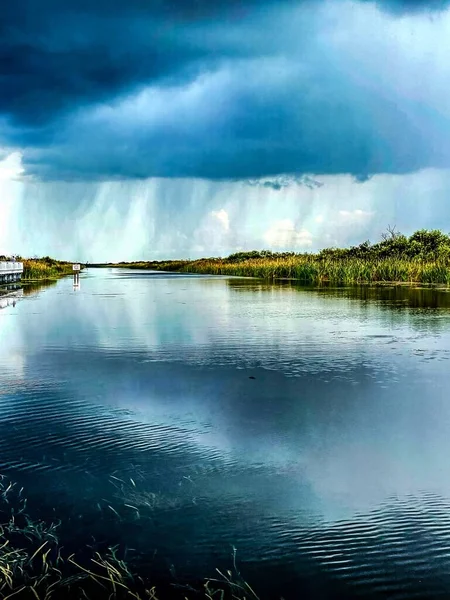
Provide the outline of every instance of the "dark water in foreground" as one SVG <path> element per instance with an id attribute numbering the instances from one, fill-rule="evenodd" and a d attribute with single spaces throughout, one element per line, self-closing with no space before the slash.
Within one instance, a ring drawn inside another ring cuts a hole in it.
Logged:
<path id="1" fill-rule="evenodd" d="M 450 597 L 450 293 L 402 289 L 297 289 L 286 284 L 273 286 L 247 280 L 100 270 L 83 273 L 80 289 L 74 290 L 70 278 L 0 309 L 0 471 L 26 487 L 29 503 L 40 516 L 63 518 L 61 534 L 69 546 L 94 539 L 128 546 L 128 554 L 144 572 L 184 579 L 213 575 L 215 567 L 230 568 L 233 545 L 242 574 L 265 598 Z"/>

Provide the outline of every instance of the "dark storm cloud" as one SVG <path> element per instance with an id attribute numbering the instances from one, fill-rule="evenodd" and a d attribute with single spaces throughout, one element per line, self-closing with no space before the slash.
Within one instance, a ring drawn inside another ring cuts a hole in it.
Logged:
<path id="1" fill-rule="evenodd" d="M 450 2 L 450 0 L 361 0 L 364 1 L 373 2 L 377 4 L 382 8 L 396 12 L 403 11 L 421 11 L 426 10 L 430 11 L 441 10 L 447 8 Z"/>
<path id="2" fill-rule="evenodd" d="M 329 3 L 312 0 L 274 2 L 258 0 L 185 1 L 104 0 L 90 1 L 23 0 L 3 6 L 0 27 L 1 92 L 0 97 L 0 142 L 6 146 L 23 149 L 27 171 L 49 178 L 96 178 L 166 176 L 195 176 L 215 178 L 255 177 L 286 172 L 351 172 L 360 177 L 379 170 L 400 172 L 430 165 L 439 166 L 447 159 L 442 154 L 446 129 L 440 126 L 440 116 L 424 112 L 420 104 L 404 107 L 383 95 L 375 99 L 372 91 L 342 76 L 342 66 L 329 59 L 318 44 Z M 392 12 L 443 8 L 448 2 L 389 0 L 374 2 L 360 0 L 360 4 L 378 6 Z M 144 96 L 147 89 L 155 89 L 155 95 Z M 216 81 L 213 73 L 227 73 Z M 433 143 L 430 151 L 430 130 Z"/>
<path id="3" fill-rule="evenodd" d="M 227 55 L 264 54 L 263 44 L 248 48 L 243 40 L 239 43 L 205 43 L 205 28 L 211 27 L 211 23 L 221 23 L 224 28 L 240 21 L 250 20 L 255 10 L 260 13 L 274 5 L 273 1 L 255 0 L 181 0 L 161 1 L 129 0 L 94 1 L 22 0 L 3 4 L 0 22 L 0 62 L 2 73 L 2 92 L 0 96 L 0 111 L 11 115 L 21 122 L 39 123 L 54 118 L 59 111 L 68 109 L 80 103 L 104 100 L 134 85 L 177 76 L 189 65 L 192 69 L 184 76 L 192 76 L 192 72 L 204 68 L 204 62 L 212 62 Z M 377 5 L 394 9 L 442 8 L 449 3 L 445 0 L 378 0 Z M 285 0 L 277 5 L 310 4 L 314 2 Z"/>
<path id="4" fill-rule="evenodd" d="M 226 29 L 227 24 L 245 20 L 254 6 L 262 12 L 266 3 L 256 0 L 220 0 L 212 3 L 201 0 L 151 1 L 140 0 L 82 1 L 66 0 L 21 0 L 3 5 L 0 23 L 0 61 L 2 76 L 2 92 L 0 96 L 0 111 L 13 117 L 20 123 L 40 124 L 54 118 L 58 113 L 80 104 L 104 100 L 132 87 L 164 79 L 190 77 L 219 58 L 248 53 L 245 43 L 217 44 L 207 36 L 205 29 L 216 25 Z"/>

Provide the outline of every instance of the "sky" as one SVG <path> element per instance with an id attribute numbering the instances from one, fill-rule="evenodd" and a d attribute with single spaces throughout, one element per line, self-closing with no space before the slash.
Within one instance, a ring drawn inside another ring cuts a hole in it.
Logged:
<path id="1" fill-rule="evenodd" d="M 450 2 L 434 0 L 217 0 L 212 3 L 205 0 L 96 0 L 20 0 L 3 6 L 0 22 L 0 251 L 83 260 L 126 260 L 224 255 L 240 249 L 267 248 L 274 250 L 314 251 L 322 247 L 376 241 L 389 224 L 409 233 L 425 226 L 450 231 L 450 105 L 447 97 L 450 86 Z"/>

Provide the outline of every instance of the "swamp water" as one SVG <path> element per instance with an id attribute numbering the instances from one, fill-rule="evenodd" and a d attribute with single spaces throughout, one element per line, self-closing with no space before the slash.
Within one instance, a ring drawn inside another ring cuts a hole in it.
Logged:
<path id="1" fill-rule="evenodd" d="M 215 575 L 215 568 L 231 569 L 234 546 L 238 569 L 262 598 L 450 597 L 450 292 L 401 288 L 300 288 L 287 283 L 271 285 L 252 280 L 91 268 L 82 274 L 77 288 L 70 277 L 19 298 L 0 309 L 0 472 L 25 488 L 31 515 L 61 522 L 62 543 L 69 548 L 88 543 L 119 544 L 134 567 L 160 581 L 184 582 Z"/>

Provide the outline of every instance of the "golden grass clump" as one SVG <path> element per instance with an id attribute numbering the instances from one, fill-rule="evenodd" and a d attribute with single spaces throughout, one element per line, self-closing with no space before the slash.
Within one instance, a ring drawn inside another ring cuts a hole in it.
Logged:
<path id="1" fill-rule="evenodd" d="M 62 276 L 71 274 L 73 272 L 72 263 L 61 261 L 57 261 L 48 257 L 41 259 L 23 259 L 24 270 L 22 276 L 22 280 L 28 281 L 47 280 L 55 280 Z"/>

